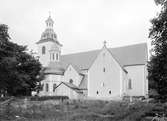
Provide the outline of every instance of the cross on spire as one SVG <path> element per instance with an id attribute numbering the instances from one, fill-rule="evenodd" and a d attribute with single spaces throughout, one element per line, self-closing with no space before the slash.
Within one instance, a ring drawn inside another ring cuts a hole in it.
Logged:
<path id="1" fill-rule="evenodd" d="M 51 11 L 49 11 L 49 16 L 51 16 Z"/>

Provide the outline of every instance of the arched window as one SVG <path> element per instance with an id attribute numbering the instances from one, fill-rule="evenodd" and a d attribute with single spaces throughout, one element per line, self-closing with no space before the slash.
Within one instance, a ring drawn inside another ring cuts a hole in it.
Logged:
<path id="1" fill-rule="evenodd" d="M 42 48 L 42 54 L 45 54 L 46 49 L 44 45 Z"/>
<path id="2" fill-rule="evenodd" d="M 57 85 L 55 84 L 53 84 L 53 92 L 55 92 L 56 88 Z"/>
<path id="3" fill-rule="evenodd" d="M 53 61 L 55 57 L 54 56 L 54 52 L 52 55 L 53 59 L 52 57 Z"/>
<path id="4" fill-rule="evenodd" d="M 97 93 L 96 91 L 97 95 L 99 94 L 98 90 Z"/>
<path id="5" fill-rule="evenodd" d="M 56 53 L 56 60 L 58 60 L 58 53 Z"/>
<path id="6" fill-rule="evenodd" d="M 73 83 L 73 80 L 71 78 L 69 82 L 72 83 Z"/>
<path id="7" fill-rule="evenodd" d="M 111 94 L 111 90 L 110 89 L 109 94 Z"/>
<path id="8" fill-rule="evenodd" d="M 41 84 L 41 90 L 44 90 L 44 84 Z"/>
<path id="9" fill-rule="evenodd" d="M 106 70 L 104 66 L 103 71 L 104 73 Z"/>
<path id="10" fill-rule="evenodd" d="M 49 90 L 49 86 L 47 82 L 46 84 L 46 92 L 50 91 Z"/>
<path id="11" fill-rule="evenodd" d="M 132 89 L 132 80 L 130 78 L 128 81 L 128 89 Z"/>

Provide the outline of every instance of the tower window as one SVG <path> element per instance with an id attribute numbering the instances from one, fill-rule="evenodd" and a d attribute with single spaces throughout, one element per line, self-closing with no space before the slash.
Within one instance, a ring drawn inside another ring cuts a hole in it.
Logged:
<path id="1" fill-rule="evenodd" d="M 41 84 L 41 90 L 44 90 L 44 84 Z"/>
<path id="2" fill-rule="evenodd" d="M 97 90 L 96 94 L 98 95 L 99 93 Z"/>
<path id="3" fill-rule="evenodd" d="M 49 86 L 47 82 L 46 84 L 46 92 L 50 91 L 49 90 Z"/>
<path id="4" fill-rule="evenodd" d="M 111 94 L 111 90 L 110 89 L 109 94 Z"/>
<path id="5" fill-rule="evenodd" d="M 103 72 L 107 71 L 105 70 L 107 69 L 103 68 Z"/>
<path id="6" fill-rule="evenodd" d="M 58 60 L 58 52 L 56 55 L 56 60 Z"/>
<path id="7" fill-rule="evenodd" d="M 45 54 L 46 52 L 45 53 L 46 49 L 44 45 L 42 48 L 42 54 Z"/>
<path id="8" fill-rule="evenodd" d="M 53 61 L 55 59 L 54 54 L 53 52 L 52 57 Z"/>
<path id="9" fill-rule="evenodd" d="M 130 78 L 128 81 L 128 89 L 132 89 L 132 80 Z"/>
<path id="10" fill-rule="evenodd" d="M 69 82 L 72 84 L 73 82 L 73 80 L 71 78 Z"/>

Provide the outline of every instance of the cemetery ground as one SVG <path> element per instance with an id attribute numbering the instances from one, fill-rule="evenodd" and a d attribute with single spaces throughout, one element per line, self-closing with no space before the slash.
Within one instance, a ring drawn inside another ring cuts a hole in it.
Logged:
<path id="1" fill-rule="evenodd" d="M 0 121 L 151 121 L 150 118 L 151 117 L 155 115 L 155 113 L 166 113 L 167 116 L 167 103 L 145 102 L 147 101 L 135 101 L 132 103 L 127 102 L 129 101 L 111 101 L 89 100 L 63 100 L 65 101 L 52 99 L 44 100 L 34 100 L 29 100 L 31 99 L 26 100 L 23 98 L 13 98 L 13 99 L 5 104 L 4 102 L 7 100 L 1 100 L 0 103 L 1 104 L 0 111 Z"/>

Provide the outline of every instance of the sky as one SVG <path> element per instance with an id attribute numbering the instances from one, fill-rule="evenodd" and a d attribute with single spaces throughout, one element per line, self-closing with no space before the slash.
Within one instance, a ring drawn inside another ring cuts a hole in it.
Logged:
<path id="1" fill-rule="evenodd" d="M 153 0 L 0 0 L 1 5 L 0 10 L 0 23 L 9 25 L 9 32 L 11 37 L 11 41 L 23 45 L 27 45 L 29 49 L 37 50 L 36 42 L 40 39 L 42 32 L 46 29 L 45 20 L 49 17 L 49 10 L 54 21 L 54 30 L 58 37 L 58 41 L 63 45 L 62 50 L 63 54 L 79 52 L 92 50 L 97 49 L 101 49 L 103 46 L 103 41 L 106 40 L 107 42 L 107 47 L 115 47 L 129 45 L 138 43 L 149 42 L 148 36 L 151 25 L 150 20 L 156 16 L 158 9 Z"/>

